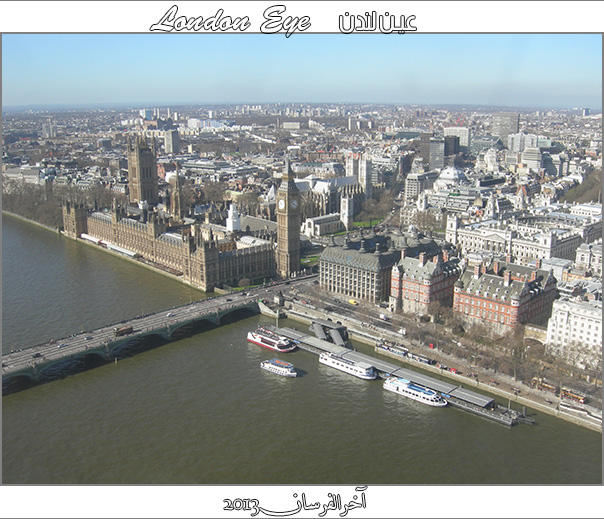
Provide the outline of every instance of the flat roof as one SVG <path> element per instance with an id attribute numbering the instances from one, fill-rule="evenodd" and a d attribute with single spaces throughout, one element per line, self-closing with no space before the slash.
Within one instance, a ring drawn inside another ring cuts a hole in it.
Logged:
<path id="1" fill-rule="evenodd" d="M 450 394 L 458 385 L 430 377 L 421 373 L 404 368 L 399 368 L 391 373 L 395 376 L 404 378 L 412 382 L 420 384 L 430 389 Z"/>
<path id="2" fill-rule="evenodd" d="M 493 402 L 493 398 L 477 393 L 464 388 L 459 387 L 447 393 L 454 397 L 471 403 L 482 407 L 486 407 Z"/>

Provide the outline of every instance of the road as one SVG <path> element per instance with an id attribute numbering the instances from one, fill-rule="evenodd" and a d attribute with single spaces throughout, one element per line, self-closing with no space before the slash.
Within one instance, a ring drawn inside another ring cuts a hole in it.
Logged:
<path id="1" fill-rule="evenodd" d="M 112 323 L 98 329 L 75 333 L 67 337 L 28 347 L 21 348 L 2 355 L 2 367 L 3 375 L 7 375 L 29 367 L 77 354 L 90 349 L 96 349 L 116 340 L 115 328 L 132 325 L 134 334 L 149 332 L 156 330 L 162 330 L 172 323 L 176 325 L 196 317 L 202 317 L 214 312 L 220 312 L 233 307 L 255 302 L 259 299 L 271 299 L 279 290 L 292 297 L 292 291 L 298 287 L 311 286 L 316 276 L 309 276 L 282 282 L 275 282 L 270 284 L 202 300 L 151 314 L 145 314 L 120 323 Z"/>
<path id="2" fill-rule="evenodd" d="M 400 326 L 380 319 L 379 315 L 383 313 L 389 315 L 388 311 L 378 305 L 365 303 L 355 306 L 331 294 L 320 294 L 314 286 L 299 288 L 294 295 L 294 300 L 312 310 L 333 312 L 335 321 L 340 316 L 360 323 L 360 329 L 365 333 L 378 339 L 385 338 L 397 342 L 414 353 L 419 353 L 437 361 L 436 367 L 427 367 L 403 358 L 404 362 L 437 372 L 442 375 L 462 383 L 469 388 L 478 388 L 534 408 L 553 414 L 559 414 L 561 402 L 572 403 L 566 400 L 561 400 L 550 393 L 535 389 L 507 375 L 474 365 L 472 360 L 449 355 L 439 349 L 439 345 L 443 346 L 449 343 L 459 344 L 458 338 L 452 335 L 440 334 L 430 331 L 430 336 L 434 336 L 434 349 L 430 348 L 421 329 L 403 336 L 400 332 Z M 595 396 L 585 405 L 576 405 L 597 414 L 602 411 L 602 401 Z M 577 423 L 585 424 L 585 421 L 577 417 Z M 601 431 L 601 421 L 599 426 Z"/>

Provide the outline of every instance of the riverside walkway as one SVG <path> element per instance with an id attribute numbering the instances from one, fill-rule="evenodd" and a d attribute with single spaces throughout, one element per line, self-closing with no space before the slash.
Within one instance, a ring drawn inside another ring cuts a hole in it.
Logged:
<path id="1" fill-rule="evenodd" d="M 391 376 L 400 377 L 438 392 L 442 394 L 450 405 L 473 413 L 504 425 L 511 426 L 521 421 L 524 417 L 518 412 L 499 405 L 492 398 L 450 382 L 444 381 L 403 367 L 399 365 L 346 348 L 299 331 L 288 328 L 277 328 L 269 327 L 279 334 L 297 342 L 299 348 L 317 354 L 328 352 L 354 362 L 361 362 L 372 365 L 382 379 Z"/>

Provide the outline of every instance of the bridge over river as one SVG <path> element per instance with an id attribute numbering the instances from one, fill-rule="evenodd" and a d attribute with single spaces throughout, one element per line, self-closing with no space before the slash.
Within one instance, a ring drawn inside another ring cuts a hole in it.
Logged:
<path id="1" fill-rule="evenodd" d="M 258 299 L 271 298 L 284 287 L 284 283 L 276 283 L 269 286 L 258 287 L 247 291 L 214 297 L 156 313 L 143 315 L 118 323 L 113 323 L 98 329 L 75 334 L 71 336 L 16 350 L 2 355 L 2 371 L 3 393 L 55 379 L 146 350 L 232 321 L 259 312 Z M 296 280 L 288 281 L 287 285 L 309 282 L 307 277 Z M 121 336 L 115 332 L 119 329 L 129 330 Z"/>

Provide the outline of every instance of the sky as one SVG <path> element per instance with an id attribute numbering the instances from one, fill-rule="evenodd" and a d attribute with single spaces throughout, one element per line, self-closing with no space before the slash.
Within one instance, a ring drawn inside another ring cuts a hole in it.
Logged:
<path id="1" fill-rule="evenodd" d="M 599 110 L 602 105 L 602 36 L 586 34 L 462 34 L 458 35 L 416 34 L 295 34 L 288 39 L 281 34 L 3 34 L 2 39 L 2 106 L 43 105 L 151 104 L 156 105 L 300 102 L 327 103 L 455 104 L 547 108 L 588 107 Z"/>

